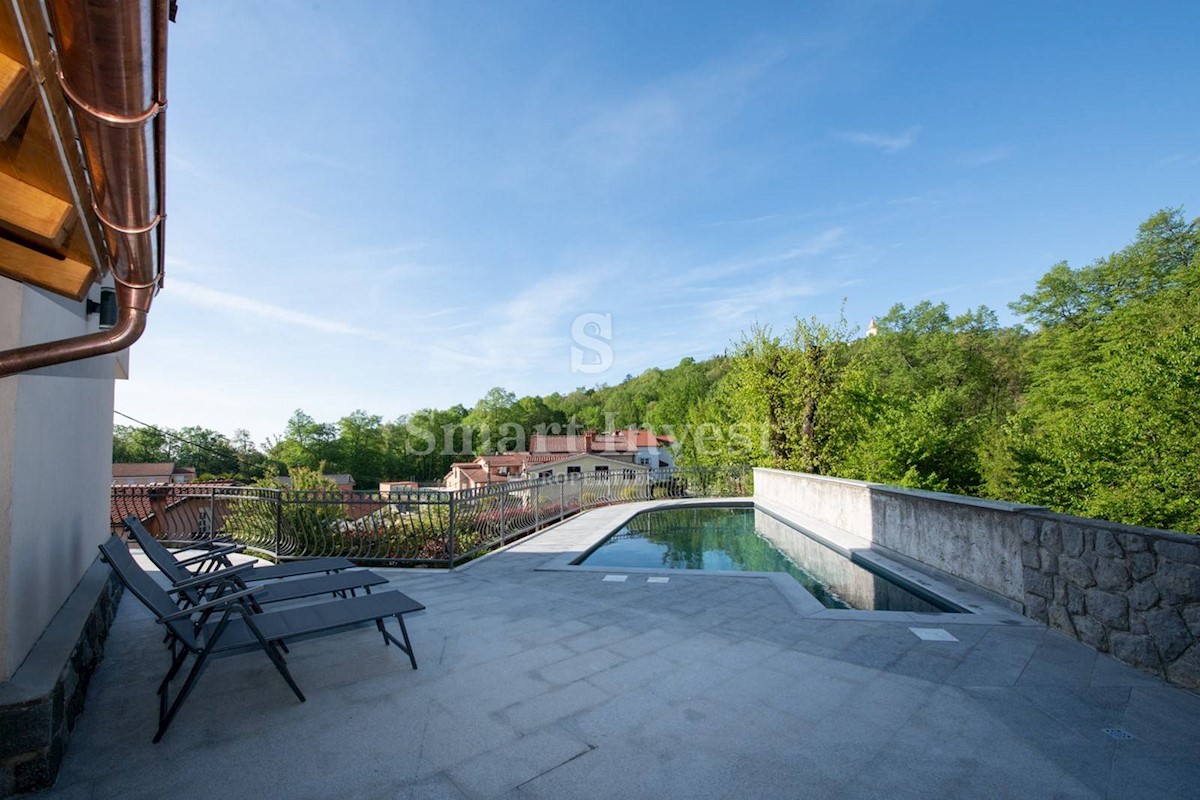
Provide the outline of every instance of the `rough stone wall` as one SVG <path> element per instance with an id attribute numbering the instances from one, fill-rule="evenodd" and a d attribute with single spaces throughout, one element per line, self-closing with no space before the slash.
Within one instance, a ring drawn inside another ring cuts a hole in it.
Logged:
<path id="1" fill-rule="evenodd" d="M 0 798 L 50 787 L 54 782 L 76 719 L 83 710 L 88 684 L 103 655 L 104 644 L 124 588 L 113 574 L 108 580 L 85 624 L 79 639 L 49 692 L 23 703 L 0 706 Z"/>
<path id="2" fill-rule="evenodd" d="M 1026 615 L 1143 670 L 1190 689 L 1200 689 L 1200 537 L 1115 524 L 1045 512 L 1026 512 L 1022 525 L 1021 555 Z"/>

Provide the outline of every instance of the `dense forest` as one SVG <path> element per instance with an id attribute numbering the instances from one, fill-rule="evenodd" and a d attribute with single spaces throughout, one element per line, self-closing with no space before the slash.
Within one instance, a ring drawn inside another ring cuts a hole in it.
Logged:
<path id="1" fill-rule="evenodd" d="M 467 454 L 522 448 L 529 432 L 645 426 L 676 436 L 682 464 L 750 463 L 1042 505 L 1069 513 L 1192 532 L 1200 531 L 1200 259 L 1200 220 L 1188 221 L 1181 210 L 1164 210 L 1146 220 L 1130 245 L 1085 267 L 1057 264 L 1009 307 L 1025 323 L 1004 328 L 986 306 L 956 315 L 944 304 L 897 305 L 877 321 L 878 335 L 861 336 L 842 319 L 834 324 L 799 318 L 789 330 L 754 327 L 722 355 L 630 376 L 618 384 L 522 399 L 497 387 L 470 408 L 425 409 L 389 422 L 359 409 L 334 423 L 318 422 L 298 409 L 282 434 L 257 447 L 242 430 L 231 439 L 199 427 L 174 431 L 116 426 L 114 461 L 175 461 L 196 467 L 201 474 L 251 480 L 300 466 L 352 473 L 364 489 L 383 479 L 436 480 Z"/>

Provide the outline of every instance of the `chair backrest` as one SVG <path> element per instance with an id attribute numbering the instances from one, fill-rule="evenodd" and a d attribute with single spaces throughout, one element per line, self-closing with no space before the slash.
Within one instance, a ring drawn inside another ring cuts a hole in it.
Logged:
<path id="1" fill-rule="evenodd" d="M 166 591 L 134 560 L 125 542 L 118 536 L 112 535 L 108 541 L 100 545 L 103 559 L 109 564 L 127 589 L 131 592 L 158 618 L 180 611 L 179 607 Z M 200 647 L 190 621 L 185 618 L 165 623 L 186 647 L 195 650 Z"/>
<path id="2" fill-rule="evenodd" d="M 144 527 L 139 519 L 133 515 L 128 515 L 124 521 L 124 525 L 137 542 L 143 552 L 157 568 L 174 583 L 191 578 L 192 574 L 185 568 L 179 565 L 172 553 L 164 546 Z"/>

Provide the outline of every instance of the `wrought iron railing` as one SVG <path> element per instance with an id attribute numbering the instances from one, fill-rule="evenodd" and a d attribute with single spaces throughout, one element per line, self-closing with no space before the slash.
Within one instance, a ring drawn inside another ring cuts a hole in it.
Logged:
<path id="1" fill-rule="evenodd" d="M 111 520 L 114 533 L 121 531 L 121 520 L 133 513 L 155 536 L 169 543 L 182 544 L 221 535 L 245 544 L 252 552 L 277 560 L 339 555 L 370 566 L 454 566 L 577 513 L 605 505 L 655 499 L 699 497 L 742 497 L 751 495 L 753 474 L 749 467 L 718 468 L 622 469 L 516 481 L 463 490 L 410 489 L 386 493 L 331 490 L 311 491 L 205 484 L 130 485 L 112 487 Z"/>

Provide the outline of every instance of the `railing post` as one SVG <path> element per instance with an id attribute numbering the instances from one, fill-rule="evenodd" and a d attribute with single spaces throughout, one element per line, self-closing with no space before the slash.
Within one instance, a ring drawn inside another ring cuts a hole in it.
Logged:
<path id="1" fill-rule="evenodd" d="M 209 517 L 208 515 L 208 537 L 211 541 L 216 536 L 215 504 L 216 486 L 210 487 Z"/>
<path id="2" fill-rule="evenodd" d="M 506 542 L 507 533 L 506 526 L 506 515 L 505 510 L 507 495 L 506 489 L 503 489 L 498 494 L 499 504 L 500 543 L 502 547 Z"/>
<path id="3" fill-rule="evenodd" d="M 533 503 L 534 519 L 534 531 L 540 529 L 540 499 L 542 482 L 540 479 L 531 491 L 531 499 Z"/>
<path id="4" fill-rule="evenodd" d="M 447 547 L 448 567 L 452 570 L 455 565 L 454 547 L 455 543 L 456 501 L 457 492 L 451 492 L 450 496 L 447 535 Z"/>
<path id="5" fill-rule="evenodd" d="M 280 550 L 281 546 L 282 510 L 282 490 L 277 490 L 275 494 L 275 524 L 273 553 L 277 562 L 281 560 Z"/>
<path id="6" fill-rule="evenodd" d="M 559 476 L 560 502 L 559 519 L 565 519 L 566 515 L 565 500 L 565 485 L 566 475 L 562 476 Z"/>

